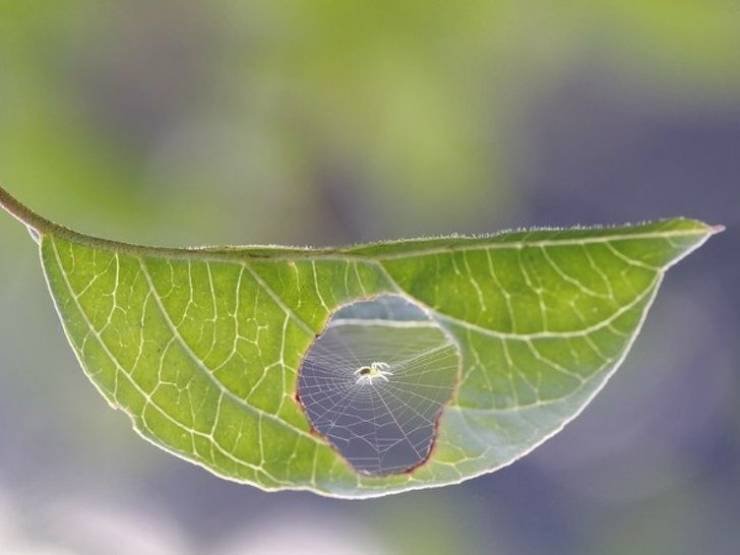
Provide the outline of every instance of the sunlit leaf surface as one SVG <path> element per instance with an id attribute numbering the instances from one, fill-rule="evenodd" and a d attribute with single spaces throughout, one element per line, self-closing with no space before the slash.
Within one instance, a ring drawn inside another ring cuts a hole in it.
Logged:
<path id="1" fill-rule="evenodd" d="M 454 483 L 495 470 L 530 452 L 580 412 L 620 364 L 636 336 L 668 267 L 702 244 L 717 229 L 687 218 L 614 228 L 519 231 L 483 237 L 452 237 L 393 242 L 338 249 L 243 248 L 184 250 L 137 247 L 89 238 L 48 223 L 8 198 L 1 198 L 7 209 L 37 231 L 45 274 L 67 336 L 89 378 L 111 405 L 124 411 L 144 438 L 223 477 L 270 490 L 303 489 L 338 497 L 366 497 Z"/>

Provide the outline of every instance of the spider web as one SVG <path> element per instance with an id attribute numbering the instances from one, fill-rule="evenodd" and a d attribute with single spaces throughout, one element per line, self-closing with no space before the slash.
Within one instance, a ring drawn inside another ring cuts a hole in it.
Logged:
<path id="1" fill-rule="evenodd" d="M 335 313 L 323 334 L 314 342 L 304 359 L 299 378 L 299 394 L 301 402 L 314 428 L 325 437 L 359 472 L 378 475 L 404 472 L 424 462 L 430 453 L 436 433 L 436 421 L 444 405 L 452 397 L 460 361 L 457 347 L 436 323 L 431 320 L 420 308 L 401 297 L 386 295 L 371 301 L 363 301 L 346 306 Z M 366 381 L 358 380 L 357 369 L 385 362 L 389 374 L 385 378 L 377 375 Z"/>

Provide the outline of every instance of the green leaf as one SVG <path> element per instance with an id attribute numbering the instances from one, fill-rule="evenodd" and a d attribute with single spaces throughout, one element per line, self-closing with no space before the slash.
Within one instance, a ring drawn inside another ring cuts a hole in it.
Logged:
<path id="1" fill-rule="evenodd" d="M 134 246 L 87 237 L 51 223 L 29 211 L 0 188 L 0 204 L 34 231 L 50 290 L 68 338 L 86 374 L 111 405 L 126 412 L 138 432 L 150 442 L 225 478 L 269 490 L 304 489 L 328 496 L 358 498 L 452 484 L 499 469 L 531 451 L 579 414 L 621 363 L 635 339 L 667 269 L 721 229 L 694 220 L 677 219 L 613 228 L 517 231 L 482 237 L 449 237 L 392 242 L 335 249 L 303 249 L 272 247 L 162 249 Z"/>

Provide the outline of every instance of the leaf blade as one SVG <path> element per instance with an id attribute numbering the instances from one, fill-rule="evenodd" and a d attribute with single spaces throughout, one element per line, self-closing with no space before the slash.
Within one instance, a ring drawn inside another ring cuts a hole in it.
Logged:
<path id="1" fill-rule="evenodd" d="M 456 483 L 497 469 L 525 455 L 577 416 L 617 369 L 636 337 L 667 269 L 721 229 L 692 220 L 678 219 L 614 228 L 519 231 L 481 237 L 446 237 L 317 250 L 274 247 L 159 249 L 121 244 L 80 235 L 36 216 L 0 189 L 0 204 L 37 231 L 46 279 L 68 338 L 86 374 L 111 405 L 124 409 L 140 434 L 152 443 L 223 477 L 269 490 L 304 489 L 329 496 L 359 498 Z M 456 390 L 439 417 L 433 451 L 414 468 L 404 474 L 368 475 L 355 471 L 339 452 L 312 428 L 297 397 L 296 383 L 303 355 L 339 307 L 377 295 L 399 295 L 422 308 L 456 342 L 462 361 Z"/>

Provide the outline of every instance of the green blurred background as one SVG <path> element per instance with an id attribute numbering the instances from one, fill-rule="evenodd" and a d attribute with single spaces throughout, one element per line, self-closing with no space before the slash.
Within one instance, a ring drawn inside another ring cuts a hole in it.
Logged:
<path id="1" fill-rule="evenodd" d="M 109 0 L 52 2 L 0 0 L 0 179 L 10 191 L 44 215 L 87 233 L 132 242 L 162 245 L 257 243 L 324 245 L 452 232 L 475 233 L 522 226 L 614 223 L 681 215 L 727 224 L 729 229 L 671 273 L 642 336 L 623 368 L 584 414 L 555 439 L 509 469 L 454 487 L 362 502 L 333 501 L 299 493 L 268 494 L 219 480 L 150 446 L 134 435 L 124 415 L 112 411 L 87 382 L 67 347 L 39 271 L 35 248 L 20 225 L 0 217 L 0 550 L 4 553 L 372 553 L 433 555 L 439 553 L 736 553 L 740 540 L 740 346 L 740 233 L 740 0 L 569 1 L 557 3 L 322 0 L 184 1 Z"/>

